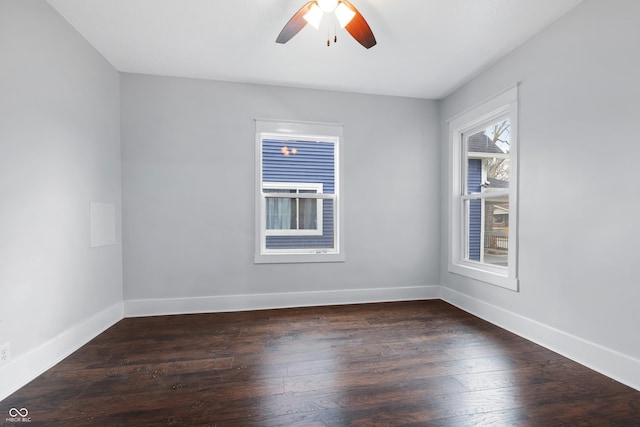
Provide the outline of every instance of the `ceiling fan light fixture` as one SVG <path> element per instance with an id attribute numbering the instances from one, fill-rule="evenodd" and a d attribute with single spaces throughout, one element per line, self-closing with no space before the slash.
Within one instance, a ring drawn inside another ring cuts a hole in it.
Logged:
<path id="1" fill-rule="evenodd" d="M 318 29 L 323 15 L 323 11 L 320 8 L 317 3 L 317 2 L 312 5 L 307 13 L 303 17 L 306 21 L 316 29 Z"/>
<path id="2" fill-rule="evenodd" d="M 334 12 L 339 25 L 343 28 L 360 44 L 367 49 L 371 48 L 377 44 L 376 40 L 367 22 L 360 12 L 348 0 L 308 0 L 289 20 L 276 39 L 276 43 L 282 44 L 286 43 L 297 34 L 308 24 L 318 29 L 321 23 L 324 13 L 319 4 L 322 3 L 322 7 L 328 8 Z M 327 43 L 330 45 L 330 38 Z M 334 34 L 334 43 L 336 38 Z"/>
<path id="3" fill-rule="evenodd" d="M 330 13 L 334 11 L 338 5 L 339 0 L 317 0 L 316 3 L 324 13 Z"/>
<path id="4" fill-rule="evenodd" d="M 353 19 L 356 13 L 343 3 L 341 1 L 335 10 L 335 14 L 338 20 L 340 26 L 343 28 Z"/>

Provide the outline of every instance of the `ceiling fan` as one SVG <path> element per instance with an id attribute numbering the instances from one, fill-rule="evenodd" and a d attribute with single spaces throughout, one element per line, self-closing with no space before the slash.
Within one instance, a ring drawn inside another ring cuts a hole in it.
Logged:
<path id="1" fill-rule="evenodd" d="M 318 29 L 324 13 L 334 13 L 340 26 L 348 31 L 354 39 L 367 49 L 371 48 L 377 43 L 369 25 L 357 9 L 348 0 L 314 0 L 308 2 L 300 9 L 293 16 L 284 27 L 277 38 L 275 42 L 283 44 L 287 42 L 297 34 L 307 23 L 311 24 L 314 28 Z M 330 45 L 330 39 L 326 43 Z M 334 36 L 334 41 L 338 40 Z"/>

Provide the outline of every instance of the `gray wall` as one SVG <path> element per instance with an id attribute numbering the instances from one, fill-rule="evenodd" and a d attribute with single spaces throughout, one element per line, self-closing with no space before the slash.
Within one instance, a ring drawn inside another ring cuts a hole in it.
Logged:
<path id="1" fill-rule="evenodd" d="M 437 200 L 439 181 L 439 126 L 438 103 L 434 101 L 186 79 L 122 74 L 121 91 L 125 300 L 246 295 L 434 285 L 439 285 L 439 210 Z M 320 264 L 255 265 L 253 261 L 254 245 L 254 172 L 255 130 L 254 117 L 344 123 L 344 189 L 346 262 Z"/>
<path id="2" fill-rule="evenodd" d="M 49 341 L 107 308 L 122 301 L 122 256 L 119 234 L 115 245 L 90 249 L 90 205 L 92 201 L 114 203 L 120 210 L 119 74 L 43 0 L 1 0 L 0 5 L 0 305 L 0 343 L 10 342 L 13 359 Z"/>
<path id="3" fill-rule="evenodd" d="M 443 101 L 441 106 L 442 128 L 442 163 L 447 165 L 447 119 L 516 82 L 521 82 L 519 109 L 520 173 L 519 264 L 520 292 L 516 293 L 447 273 L 447 251 L 446 184 L 449 172 L 445 166 L 442 171 L 442 283 L 449 288 L 636 359 L 640 358 L 640 340 L 638 336 L 640 291 L 635 264 L 640 253 L 640 234 L 637 224 L 640 217 L 640 199 L 637 195 L 638 167 L 640 152 L 638 129 L 640 114 L 640 26 L 636 23 L 640 13 L 640 2 L 633 0 L 587 1 Z"/>

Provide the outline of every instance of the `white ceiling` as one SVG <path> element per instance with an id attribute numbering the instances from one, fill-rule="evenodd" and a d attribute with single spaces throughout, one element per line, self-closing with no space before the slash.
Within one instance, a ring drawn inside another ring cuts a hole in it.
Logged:
<path id="1" fill-rule="evenodd" d="M 337 28 L 338 44 L 326 47 L 328 25 L 318 31 L 308 25 L 286 45 L 276 44 L 275 39 L 284 25 L 307 0 L 47 0 L 51 5 L 85 37 L 118 71 L 171 76 L 187 77 L 435 99 L 444 97 L 580 3 L 583 0 L 351 0 L 371 26 L 379 44 L 368 50 L 362 47 L 344 30 Z"/>

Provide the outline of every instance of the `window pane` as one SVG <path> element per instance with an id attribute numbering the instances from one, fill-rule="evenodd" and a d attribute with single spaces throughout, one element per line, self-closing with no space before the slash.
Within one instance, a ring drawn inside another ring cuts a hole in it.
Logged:
<path id="1" fill-rule="evenodd" d="M 466 208 L 467 216 L 467 245 L 468 259 L 474 261 L 481 261 L 481 248 L 482 230 L 481 226 L 482 222 L 482 199 L 476 199 L 474 200 L 469 200 Z"/>
<path id="2" fill-rule="evenodd" d="M 318 202 L 313 199 L 299 199 L 299 229 L 303 229 L 308 230 L 317 228 L 317 210 Z"/>
<path id="3" fill-rule="evenodd" d="M 468 158 L 467 175 L 467 194 L 479 193 L 482 192 L 482 188 L 483 178 L 482 173 L 483 167 L 483 163 L 482 159 L 474 158 Z"/>
<path id="4" fill-rule="evenodd" d="M 266 198 L 266 228 L 269 230 L 287 230 L 296 229 L 296 199 L 272 198 Z"/>
<path id="5" fill-rule="evenodd" d="M 476 261 L 499 266 L 508 266 L 508 255 L 509 247 L 508 243 L 509 219 L 509 201 L 508 196 L 480 199 L 474 199 L 465 201 L 467 260 Z"/>
<path id="6" fill-rule="evenodd" d="M 471 135 L 467 139 L 467 194 L 496 190 L 503 190 L 509 188 L 509 175 L 510 171 L 509 162 L 510 140 L 511 122 L 507 119 L 495 123 L 481 131 Z"/>
<path id="7" fill-rule="evenodd" d="M 334 193 L 335 183 L 334 159 L 335 144 L 330 142 L 300 141 L 282 141 L 265 139 L 262 143 L 262 170 L 263 182 L 315 183 L 320 183 L 324 186 L 322 192 L 326 194 Z"/>
<path id="8" fill-rule="evenodd" d="M 508 197 L 503 198 L 489 199 L 485 200 L 485 221 L 484 226 L 485 230 L 484 241 L 484 262 L 490 264 L 504 266 L 508 266 L 508 254 L 509 204 Z"/>

